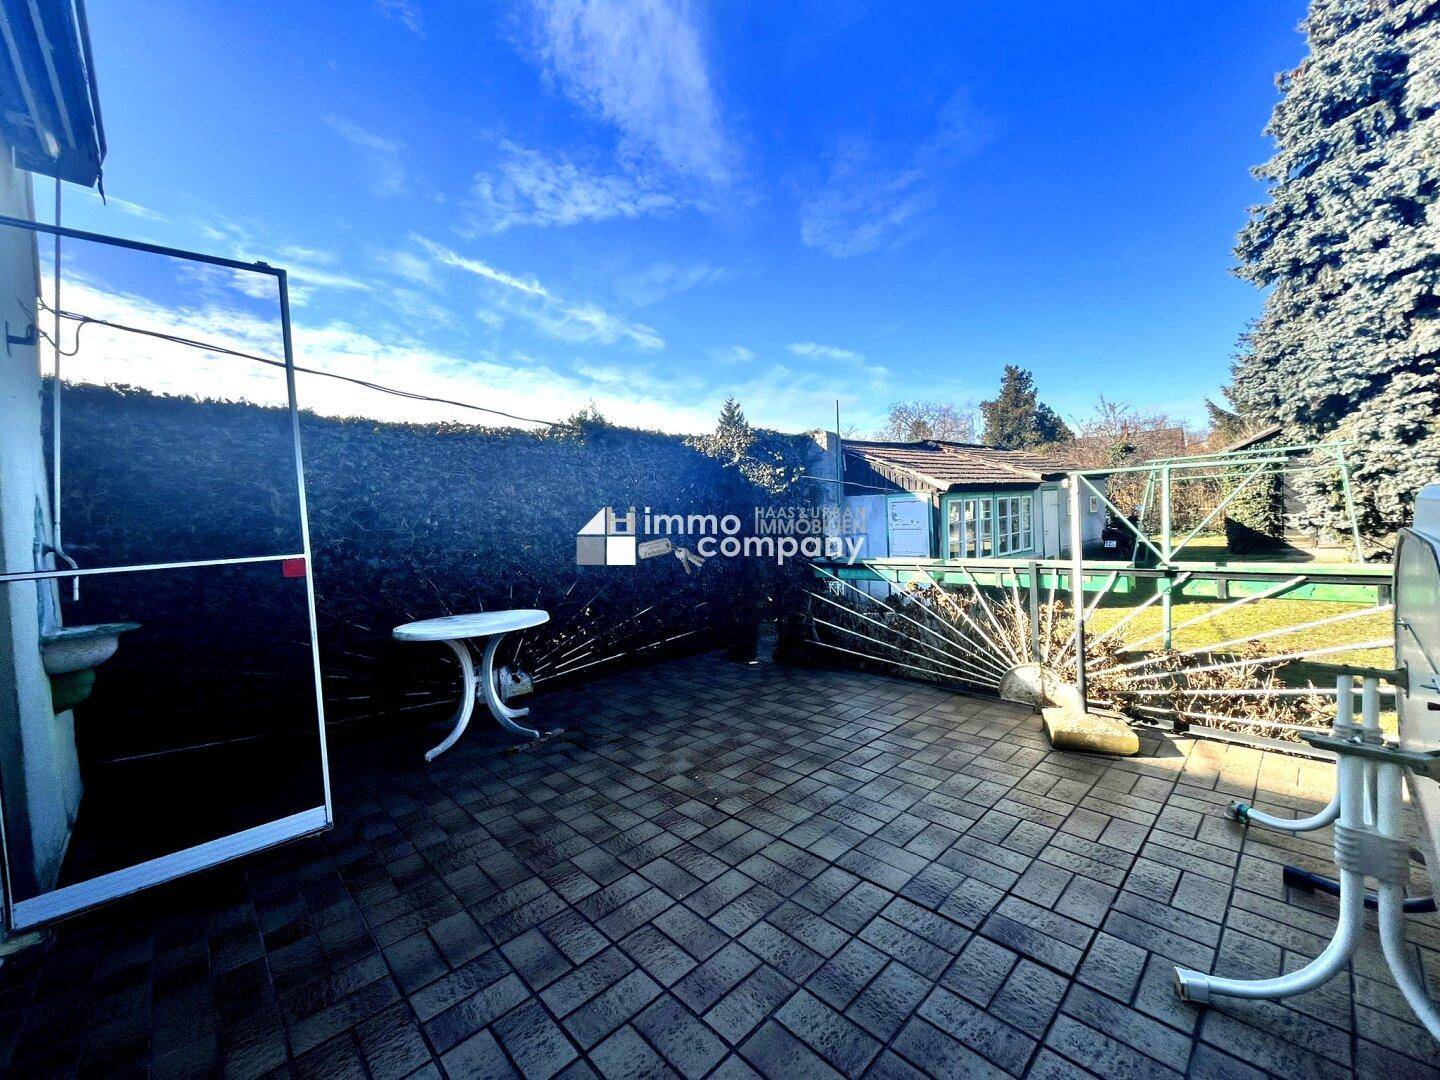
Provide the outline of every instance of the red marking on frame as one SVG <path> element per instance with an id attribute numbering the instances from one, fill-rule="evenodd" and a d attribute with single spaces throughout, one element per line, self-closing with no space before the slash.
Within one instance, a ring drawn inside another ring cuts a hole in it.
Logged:
<path id="1" fill-rule="evenodd" d="M 306 560 L 301 557 L 284 559 L 281 563 L 282 575 L 288 579 L 297 579 L 306 577 Z"/>

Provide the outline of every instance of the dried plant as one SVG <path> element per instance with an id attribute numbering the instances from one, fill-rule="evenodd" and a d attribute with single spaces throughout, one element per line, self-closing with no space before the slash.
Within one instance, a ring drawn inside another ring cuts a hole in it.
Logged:
<path id="1" fill-rule="evenodd" d="M 901 674 L 950 684 L 965 683 L 994 691 L 1011 666 L 1032 663 L 1038 646 L 1041 663 L 1066 682 L 1075 682 L 1074 611 L 1063 596 L 1044 597 L 1033 636 L 1027 590 L 1019 587 L 914 584 L 882 601 L 862 595 L 851 586 L 837 584 L 823 602 L 811 602 L 816 641 L 883 666 L 897 666 Z M 1298 740 L 1301 730 L 1326 727 L 1334 717 L 1334 699 L 1321 693 L 1279 693 L 1290 690 L 1258 642 L 1235 647 L 1223 653 L 1125 652 L 1119 639 L 1099 634 L 1088 639 L 1085 650 L 1089 701 L 1150 722 L 1164 717 L 1279 739 Z M 1219 662 L 1235 665 L 1204 670 Z M 1126 666 L 1147 659 L 1143 668 Z"/>

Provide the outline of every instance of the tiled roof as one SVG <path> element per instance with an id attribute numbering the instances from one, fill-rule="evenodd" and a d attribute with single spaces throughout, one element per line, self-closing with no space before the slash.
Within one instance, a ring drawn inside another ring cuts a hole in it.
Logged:
<path id="1" fill-rule="evenodd" d="M 936 441 L 897 443 L 845 440 L 845 453 L 862 459 L 878 472 L 906 486 L 916 481 L 940 491 L 981 485 L 1038 484 L 1068 470 L 1071 466 L 1057 457 L 976 444 Z"/>

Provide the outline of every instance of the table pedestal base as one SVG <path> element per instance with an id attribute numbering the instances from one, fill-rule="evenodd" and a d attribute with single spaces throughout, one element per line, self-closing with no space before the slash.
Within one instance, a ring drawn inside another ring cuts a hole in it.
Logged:
<path id="1" fill-rule="evenodd" d="M 488 638 L 478 674 L 469 647 L 464 640 L 444 640 L 460 664 L 462 697 L 452 720 L 452 729 L 442 741 L 425 753 L 425 761 L 431 762 L 454 745 L 467 728 L 474 711 L 477 685 L 492 715 L 503 728 L 513 733 L 537 740 L 559 734 L 558 730 L 543 734 L 538 730 L 516 722 L 530 713 L 528 708 L 512 709 L 505 704 L 497 689 L 494 659 L 505 634 L 494 634 Z"/>

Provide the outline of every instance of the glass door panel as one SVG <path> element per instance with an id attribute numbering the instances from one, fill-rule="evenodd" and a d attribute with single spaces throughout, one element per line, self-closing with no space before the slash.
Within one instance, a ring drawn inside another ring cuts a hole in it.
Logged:
<path id="1" fill-rule="evenodd" d="M 303 578 L 285 576 L 286 563 L 274 562 L 85 576 L 79 603 L 61 602 L 66 624 L 41 633 L 43 683 L 21 715 L 3 729 L 23 735 L 1 751 L 14 923 L 23 926 L 151 884 L 156 870 L 193 868 L 198 850 L 224 840 L 288 821 L 262 835 L 260 846 L 322 827 L 328 822 L 325 769 L 315 685 L 307 587 Z M 35 605 L 52 581 L 6 584 L 9 610 Z M 136 878 L 134 868 L 148 865 L 151 871 Z"/>
<path id="2" fill-rule="evenodd" d="M 0 224 L 0 274 L 40 333 L 15 346 L 0 376 L 0 401 L 11 402 L 0 474 L 0 815 L 6 846 L 6 915 L 20 929 L 328 825 L 330 806 L 285 278 L 271 268 L 40 225 Z"/>

